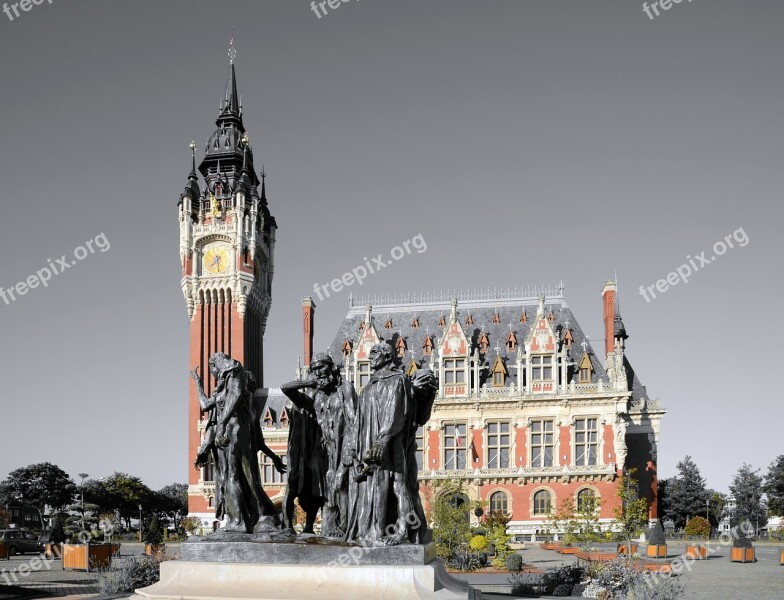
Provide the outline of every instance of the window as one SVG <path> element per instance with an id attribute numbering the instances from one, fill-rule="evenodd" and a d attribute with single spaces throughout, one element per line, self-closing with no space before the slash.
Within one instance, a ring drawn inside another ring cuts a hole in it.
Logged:
<path id="1" fill-rule="evenodd" d="M 445 383 L 449 384 L 454 383 L 465 383 L 465 359 L 445 359 L 444 361 Z"/>
<path id="2" fill-rule="evenodd" d="M 432 356 L 433 350 L 434 345 L 432 339 L 428 334 L 425 339 L 423 345 L 423 352 L 424 356 Z"/>
<path id="3" fill-rule="evenodd" d="M 598 420 L 595 418 L 575 419 L 575 464 L 584 466 L 597 464 L 598 444 Z"/>
<path id="4" fill-rule="evenodd" d="M 419 427 L 416 432 L 415 438 L 416 444 L 416 459 L 418 470 L 421 471 L 424 466 L 424 427 Z"/>
<path id="5" fill-rule="evenodd" d="M 507 375 L 506 368 L 499 354 L 494 363 L 492 370 L 493 387 L 504 387 L 506 376 Z"/>
<path id="6" fill-rule="evenodd" d="M 262 480 L 262 484 L 266 485 L 277 484 L 284 484 L 287 480 L 287 475 L 279 473 L 275 468 L 273 462 L 266 454 L 262 454 L 261 468 Z M 286 463 L 286 456 L 281 457 L 284 463 Z"/>
<path id="7" fill-rule="evenodd" d="M 580 513 L 588 513 L 592 512 L 597 508 L 595 492 L 590 488 L 586 488 L 579 491 L 577 495 L 577 511 Z"/>
<path id="8" fill-rule="evenodd" d="M 523 310 L 520 317 L 520 323 L 526 323 L 527 321 L 527 314 L 525 310 Z"/>
<path id="9" fill-rule="evenodd" d="M 282 427 L 288 427 L 289 425 L 289 419 L 288 414 L 286 408 L 282 408 L 281 411 L 280 419 L 279 420 Z"/>
<path id="10" fill-rule="evenodd" d="M 489 339 L 483 331 L 478 342 L 479 349 L 482 354 L 486 354 L 490 345 Z"/>
<path id="11" fill-rule="evenodd" d="M 445 328 L 446 324 L 445 316 L 442 315 L 439 320 L 439 327 L 443 328 L 444 326 Z"/>
<path id="12" fill-rule="evenodd" d="M 515 333 L 511 330 L 508 336 L 506 342 L 507 351 L 511 352 L 517 347 L 518 343 Z"/>
<path id="13" fill-rule="evenodd" d="M 496 491 L 490 495 L 489 502 L 489 506 L 490 514 L 501 514 L 508 515 L 509 511 L 509 499 L 507 494 L 501 491 Z"/>
<path id="14" fill-rule="evenodd" d="M 24 521 L 27 522 L 32 522 L 36 520 L 34 515 L 30 513 L 26 513 L 24 516 Z"/>
<path id="15" fill-rule="evenodd" d="M 420 327 L 420 322 L 418 318 L 415 318 L 412 323 L 411 326 L 412 328 L 416 329 Z"/>
<path id="16" fill-rule="evenodd" d="M 474 321 L 473 316 L 469 313 L 466 320 L 466 325 L 474 325 Z"/>
<path id="17" fill-rule="evenodd" d="M 493 387 L 504 387 L 505 381 L 504 373 L 502 372 L 493 372 Z"/>
<path id="18" fill-rule="evenodd" d="M 497 312 L 495 312 L 493 316 L 492 322 L 493 324 L 497 324 L 501 323 L 501 318 L 499 313 Z"/>
<path id="19" fill-rule="evenodd" d="M 207 465 L 203 469 L 203 482 L 210 482 L 214 481 L 214 471 L 215 469 L 214 460 L 211 452 L 208 458 Z"/>
<path id="20" fill-rule="evenodd" d="M 531 458 L 531 467 L 549 467 L 553 466 L 554 444 L 554 423 L 550 420 L 536 420 L 531 422 L 530 432 Z"/>
<path id="21" fill-rule="evenodd" d="M 550 513 L 552 502 L 552 494 L 547 490 L 540 490 L 534 494 L 533 502 L 534 506 L 534 515 L 546 515 Z"/>
<path id="22" fill-rule="evenodd" d="M 487 434 L 488 468 L 509 468 L 510 462 L 509 458 L 511 446 L 510 422 L 496 422 L 487 424 Z"/>
<path id="23" fill-rule="evenodd" d="M 345 361 L 348 357 L 351 353 L 352 349 L 352 345 L 350 341 L 346 340 L 344 343 L 342 350 L 342 353 Z"/>
<path id="24" fill-rule="evenodd" d="M 553 359 L 552 355 L 535 355 L 531 357 L 532 365 L 532 381 L 552 381 L 553 365 Z"/>
<path id="25" fill-rule="evenodd" d="M 586 384 L 591 382 L 592 365 L 587 353 L 584 353 L 580 361 L 579 366 L 578 380 L 580 384 Z"/>
<path id="26" fill-rule="evenodd" d="M 391 319 L 388 319 L 385 324 L 384 328 L 388 330 L 392 329 L 392 323 Z"/>
<path id="27" fill-rule="evenodd" d="M 403 337 L 398 337 L 396 345 L 397 356 L 401 358 L 404 356 L 407 350 L 407 345 Z"/>
<path id="28" fill-rule="evenodd" d="M 448 470 L 464 470 L 466 467 L 466 457 L 465 440 L 463 435 L 466 431 L 466 425 L 451 424 L 453 425 L 446 425 L 444 429 L 444 468 Z"/>
<path id="29" fill-rule="evenodd" d="M 371 374 L 371 368 L 369 362 L 359 362 L 358 365 L 358 372 L 357 376 L 358 388 L 364 388 L 368 384 Z"/>
<path id="30" fill-rule="evenodd" d="M 273 427 L 274 421 L 271 412 L 269 408 L 267 408 L 265 412 L 263 420 L 264 426 L 264 427 L 269 428 Z"/>

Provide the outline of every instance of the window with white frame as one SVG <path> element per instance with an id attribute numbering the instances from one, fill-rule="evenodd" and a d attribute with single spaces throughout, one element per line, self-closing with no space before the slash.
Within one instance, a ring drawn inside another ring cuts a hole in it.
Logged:
<path id="1" fill-rule="evenodd" d="M 489 506 L 490 514 L 498 514 L 509 515 L 509 497 L 504 491 L 496 491 L 490 495 L 489 502 Z"/>
<path id="2" fill-rule="evenodd" d="M 466 467 L 466 443 L 465 436 L 467 432 L 467 426 L 463 424 L 451 424 L 445 426 L 443 435 L 444 459 L 444 468 L 447 470 L 464 470 Z"/>
<path id="3" fill-rule="evenodd" d="M 369 362 L 359 362 L 357 366 L 357 386 L 359 389 L 364 388 L 368 384 L 371 374 L 371 368 Z"/>
<path id="4" fill-rule="evenodd" d="M 416 459 L 418 470 L 421 471 L 424 465 L 424 427 L 419 427 L 416 432 L 415 438 L 416 444 Z"/>
<path id="5" fill-rule="evenodd" d="M 553 355 L 531 355 L 532 375 L 532 381 L 551 381 L 553 378 Z"/>
<path id="6" fill-rule="evenodd" d="M 552 504 L 552 493 L 548 490 L 539 490 L 534 494 L 533 501 L 534 515 L 547 515 L 550 513 Z"/>
<path id="7" fill-rule="evenodd" d="M 510 464 L 511 442 L 511 426 L 509 422 L 492 422 L 487 424 L 487 453 L 488 458 L 487 467 L 496 469 L 503 468 L 509 468 Z"/>
<path id="8" fill-rule="evenodd" d="M 554 422 L 551 420 L 532 420 L 530 426 L 531 467 L 553 467 L 554 447 Z"/>
<path id="9" fill-rule="evenodd" d="M 459 383 L 465 383 L 465 364 L 466 362 L 464 358 L 452 359 L 448 358 L 444 360 L 444 380 L 446 384 Z"/>
<path id="10" fill-rule="evenodd" d="M 596 465 L 598 456 L 598 419 L 594 418 L 581 418 L 575 420 L 574 430 L 575 442 L 575 465 L 582 466 Z"/>
<path id="11" fill-rule="evenodd" d="M 262 454 L 261 468 L 262 480 L 262 484 L 268 485 L 283 484 L 287 482 L 287 476 L 285 473 L 281 474 L 276 470 L 272 461 L 266 454 Z M 283 463 L 286 464 L 287 460 L 285 456 L 282 456 Z"/>

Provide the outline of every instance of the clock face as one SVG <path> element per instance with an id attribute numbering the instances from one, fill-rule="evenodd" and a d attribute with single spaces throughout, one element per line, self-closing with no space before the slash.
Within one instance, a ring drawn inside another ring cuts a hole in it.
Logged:
<path id="1" fill-rule="evenodd" d="M 229 252 L 224 246 L 213 246 L 208 248 L 204 256 L 203 263 L 205 272 L 211 274 L 220 274 L 225 272 L 229 266 Z"/>

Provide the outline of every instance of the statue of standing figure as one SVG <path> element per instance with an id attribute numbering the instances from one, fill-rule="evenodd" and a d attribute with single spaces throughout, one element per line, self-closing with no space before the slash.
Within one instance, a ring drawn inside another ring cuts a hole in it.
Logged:
<path id="1" fill-rule="evenodd" d="M 322 464 L 326 453 L 326 470 L 324 474 L 321 535 L 330 538 L 341 538 L 345 536 L 348 517 L 348 472 L 350 463 L 344 459 L 346 441 L 351 438 L 356 401 L 356 394 L 353 384 L 341 378 L 339 370 L 329 355 L 321 353 L 314 356 L 310 365 L 309 378 L 281 385 L 281 389 L 304 418 L 314 419 L 320 430 L 320 443 L 318 447 L 311 444 L 313 440 L 308 436 L 305 447 L 299 449 L 298 460 L 312 466 Z M 293 513 L 293 498 L 299 488 L 303 488 L 302 481 L 294 481 L 289 475 L 289 488 L 286 495 L 286 505 L 292 504 L 290 509 Z M 304 532 L 312 533 L 312 518 L 306 511 L 308 518 Z M 322 473 L 315 473 L 311 468 L 310 477 L 320 477 Z M 285 517 L 290 525 L 293 515 Z"/>
<path id="2" fill-rule="evenodd" d="M 271 533 L 280 531 L 280 522 L 274 505 L 262 488 L 258 463 L 258 451 L 265 448 L 258 421 L 255 417 L 248 386 L 247 373 L 239 362 L 220 352 L 209 356 L 209 372 L 215 379 L 215 388 L 211 396 L 207 398 L 197 366 L 191 373 L 197 389 L 201 410 L 210 413 L 205 438 L 197 458 L 197 466 L 203 465 L 211 452 L 215 460 L 215 506 L 217 519 L 226 519 L 226 526 L 220 531 L 234 533 Z"/>
<path id="3" fill-rule="evenodd" d="M 426 521 L 419 494 L 416 458 L 416 430 L 429 419 L 436 392 L 435 376 L 428 370 L 419 370 L 412 381 L 395 365 L 392 347 L 384 342 L 372 347 L 369 354 L 371 368 L 373 372 L 367 385 L 360 394 L 356 411 L 355 430 L 350 438 L 351 447 L 348 451 L 352 461 L 352 486 L 349 503 L 349 519 L 346 541 L 374 546 L 393 545 L 424 540 Z"/>

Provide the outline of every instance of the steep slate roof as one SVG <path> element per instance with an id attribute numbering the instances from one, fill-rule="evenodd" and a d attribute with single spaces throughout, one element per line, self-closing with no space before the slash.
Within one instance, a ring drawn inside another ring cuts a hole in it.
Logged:
<path id="1" fill-rule="evenodd" d="M 278 428 L 283 427 L 280 420 L 283 409 L 287 406 L 288 398 L 281 392 L 280 388 L 261 388 L 256 391 L 254 398 L 256 404 L 258 417 L 261 422 L 262 429 L 264 426 L 264 417 L 268 407 L 274 423 L 273 427 Z"/>
<path id="2" fill-rule="evenodd" d="M 347 338 L 355 346 L 360 332 L 359 325 L 365 318 L 367 302 L 372 305 L 373 322 L 380 337 L 385 341 L 396 342 L 399 334 L 406 342 L 408 351 L 401 362 L 404 368 L 408 365 L 412 357 L 420 364 L 424 358 L 422 349 L 426 335 L 431 335 L 436 349 L 444 329 L 438 325 L 442 316 L 449 322 L 451 297 L 444 295 L 436 299 L 432 297 L 383 300 L 378 303 L 351 300 L 349 311 L 330 347 L 329 351 L 336 363 L 343 364 L 342 348 Z M 503 294 L 489 291 L 476 294 L 454 294 L 458 301 L 458 319 L 471 343 L 471 354 L 478 343 L 483 329 L 491 343 L 483 362 L 491 369 L 498 354 L 504 360 L 511 380 L 516 382 L 516 351 L 506 352 L 506 342 L 510 329 L 515 333 L 519 345 L 523 345 L 535 321 L 539 302 L 539 294 L 511 291 Z M 593 367 L 592 384 L 602 379 L 607 383 L 607 373 L 563 296 L 563 286 L 545 292 L 545 316 L 552 310 L 555 318 L 551 323 L 553 331 L 568 326 L 572 334 L 571 361 L 578 365 L 583 353 L 582 342 L 587 341 L 586 350 Z M 637 377 L 630 373 L 629 380 L 638 394 L 644 395 L 645 391 Z M 473 316 L 474 325 L 465 325 L 469 312 Z M 527 316 L 527 323 L 519 322 L 524 310 Z M 384 329 L 388 318 L 392 323 L 392 329 Z M 419 328 L 411 327 L 415 319 L 419 319 Z M 500 317 L 500 322 L 493 323 L 496 311 Z"/>

